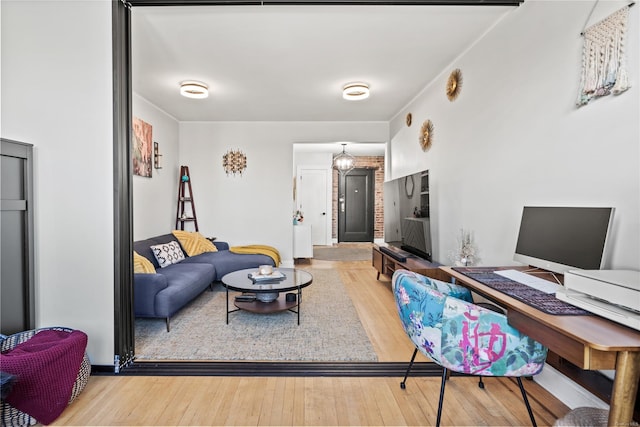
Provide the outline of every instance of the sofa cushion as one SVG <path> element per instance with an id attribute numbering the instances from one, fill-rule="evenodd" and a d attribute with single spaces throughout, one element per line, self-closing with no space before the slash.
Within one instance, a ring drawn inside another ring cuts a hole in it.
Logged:
<path id="1" fill-rule="evenodd" d="M 223 250 L 227 250 L 229 249 L 229 245 L 228 242 L 218 241 L 212 241 L 212 242 L 216 247 L 218 251 Z"/>
<path id="2" fill-rule="evenodd" d="M 186 253 L 190 257 L 195 256 L 207 252 L 216 252 L 217 250 L 216 246 L 211 241 L 207 239 L 198 232 L 192 232 L 180 230 L 174 230 L 172 233 L 178 240 Z"/>
<path id="3" fill-rule="evenodd" d="M 260 265 L 269 265 L 276 266 L 274 261 L 270 256 L 259 254 L 239 254 L 233 253 L 228 250 L 220 250 L 217 252 L 208 252 L 192 257 L 187 258 L 180 264 L 201 263 L 212 264 L 215 268 L 215 276 L 214 280 L 220 281 L 225 274 L 242 269 L 256 268 Z"/>
<path id="4" fill-rule="evenodd" d="M 164 275 L 170 285 L 155 295 L 155 315 L 159 317 L 170 317 L 176 312 L 206 289 L 213 281 L 215 269 L 212 265 L 195 263 L 185 264 L 181 262 L 167 267 L 161 270 L 159 274 Z"/>
<path id="5" fill-rule="evenodd" d="M 152 274 L 156 273 L 156 270 L 152 263 L 146 258 L 134 251 L 133 254 L 133 259 L 134 273 L 148 273 Z"/>
<path id="6" fill-rule="evenodd" d="M 165 244 L 151 246 L 151 249 L 160 267 L 164 268 L 168 266 L 179 262 L 185 259 L 184 254 L 178 242 L 173 241 Z"/>

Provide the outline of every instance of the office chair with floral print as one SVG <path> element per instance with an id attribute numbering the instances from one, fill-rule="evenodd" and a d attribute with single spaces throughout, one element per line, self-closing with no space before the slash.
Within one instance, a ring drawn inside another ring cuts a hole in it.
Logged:
<path id="1" fill-rule="evenodd" d="M 442 378 L 436 425 L 440 424 L 446 380 L 448 371 L 471 375 L 515 377 L 520 389 L 532 423 L 536 427 L 535 419 L 520 377 L 537 375 L 543 368 L 547 353 L 547 348 L 510 326 L 505 316 L 472 303 L 470 292 L 459 286 L 427 278 L 418 274 L 404 270 L 397 270 L 392 277 L 393 292 L 400 319 L 405 331 L 416 347 L 414 354 L 419 350 L 443 368 Z M 400 386 L 404 388 L 404 380 Z"/>

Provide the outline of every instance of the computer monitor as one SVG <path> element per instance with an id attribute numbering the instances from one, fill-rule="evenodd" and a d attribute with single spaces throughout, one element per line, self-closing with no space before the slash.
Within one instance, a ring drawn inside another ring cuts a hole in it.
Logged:
<path id="1" fill-rule="evenodd" d="M 596 270 L 602 268 L 604 263 L 607 238 L 610 230 L 614 208 L 610 207 L 544 207 L 524 206 L 515 252 L 514 260 L 529 265 L 562 274 L 571 269 Z"/>

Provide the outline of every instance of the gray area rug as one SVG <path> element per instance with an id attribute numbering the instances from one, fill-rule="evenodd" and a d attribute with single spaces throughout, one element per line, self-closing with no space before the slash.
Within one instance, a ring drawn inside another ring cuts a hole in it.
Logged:
<path id="1" fill-rule="evenodd" d="M 356 261 L 371 260 L 372 256 L 372 249 L 369 247 L 342 247 L 338 246 L 332 247 L 315 246 L 313 252 L 314 259 L 329 261 Z"/>
<path id="2" fill-rule="evenodd" d="M 296 314 L 288 311 L 270 314 L 258 314 L 242 311 L 230 313 L 229 325 L 225 324 L 225 290 L 220 284 L 216 285 L 213 292 L 207 290 L 171 319 L 171 332 L 166 332 L 165 322 L 161 319 L 135 319 L 135 352 L 138 360 L 234 360 L 269 361 L 291 360 L 296 361 L 348 361 L 377 362 L 377 357 L 337 271 L 321 269 L 302 268 L 313 275 L 313 283 L 302 291 L 302 306 L 300 324 L 298 326 Z M 230 308 L 234 301 L 230 295 Z"/>

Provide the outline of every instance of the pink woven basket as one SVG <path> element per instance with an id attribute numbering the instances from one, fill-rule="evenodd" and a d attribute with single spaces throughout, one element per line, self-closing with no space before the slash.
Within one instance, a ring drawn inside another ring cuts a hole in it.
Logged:
<path id="1" fill-rule="evenodd" d="M 21 411 L 15 408 L 3 400 L 1 401 L 2 421 L 2 425 L 23 426 L 28 426 L 37 424 L 38 420 L 28 414 Z M 48 330 L 53 330 L 71 333 L 73 329 L 61 327 L 49 327 L 47 328 L 42 328 L 25 331 L 11 335 L 3 339 L 0 345 L 0 352 L 4 352 L 15 348 L 17 345 L 27 341 L 36 334 Z M 86 353 L 85 353 L 77 376 L 72 389 L 71 395 L 68 403 L 71 403 L 83 390 L 88 382 L 91 371 L 91 363 Z"/>

